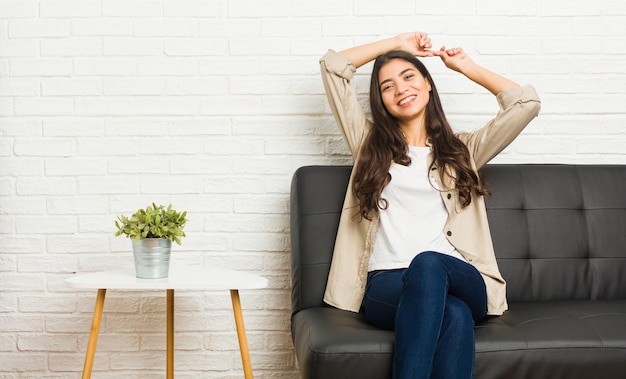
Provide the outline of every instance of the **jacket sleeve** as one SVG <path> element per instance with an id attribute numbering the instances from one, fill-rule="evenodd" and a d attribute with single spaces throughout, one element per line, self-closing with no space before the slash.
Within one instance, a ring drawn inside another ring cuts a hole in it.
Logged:
<path id="1" fill-rule="evenodd" d="M 320 60 L 320 66 L 322 79 L 330 107 L 341 132 L 352 154 L 353 158 L 356 158 L 360 146 L 370 126 L 370 123 L 367 118 L 365 112 L 358 102 L 356 92 L 351 82 L 356 70 L 352 62 L 346 57 L 330 49 Z"/>
<path id="2" fill-rule="evenodd" d="M 497 115 L 483 127 L 473 132 L 459 134 L 459 138 L 465 142 L 475 162 L 478 170 L 485 165 L 500 152 L 506 148 L 539 113 L 541 106 L 539 97 L 533 86 L 528 85 L 510 88 L 499 93 L 497 99 L 500 109 Z"/>

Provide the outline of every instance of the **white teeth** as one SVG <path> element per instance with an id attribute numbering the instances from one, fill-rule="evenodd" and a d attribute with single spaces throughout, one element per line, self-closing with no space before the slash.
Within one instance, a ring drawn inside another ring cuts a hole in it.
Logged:
<path id="1" fill-rule="evenodd" d="M 413 100 L 417 96 L 412 96 L 408 97 L 404 99 L 399 102 L 399 105 L 403 105 Z"/>

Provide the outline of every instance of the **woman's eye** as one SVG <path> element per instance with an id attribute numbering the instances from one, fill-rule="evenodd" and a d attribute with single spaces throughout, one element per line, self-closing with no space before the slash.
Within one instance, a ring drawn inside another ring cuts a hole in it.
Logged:
<path id="1" fill-rule="evenodd" d="M 408 74 L 405 76 L 405 80 L 407 80 L 407 81 L 412 79 L 414 76 L 414 74 Z"/>
<path id="2" fill-rule="evenodd" d="M 386 85 L 382 87 L 382 91 L 384 92 L 394 87 L 391 85 Z"/>

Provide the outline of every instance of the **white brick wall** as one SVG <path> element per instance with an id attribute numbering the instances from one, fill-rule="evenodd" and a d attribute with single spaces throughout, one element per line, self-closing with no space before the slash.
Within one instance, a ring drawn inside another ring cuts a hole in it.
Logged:
<path id="1" fill-rule="evenodd" d="M 132 265 L 129 240 L 113 237 L 115 215 L 131 212 L 153 201 L 189 210 L 188 238 L 174 248 L 174 260 L 246 270 L 267 276 L 270 286 L 263 291 L 241 291 L 255 376 L 267 379 L 298 378 L 289 332 L 290 307 L 288 205 L 290 176 L 301 164 L 349 164 L 346 149 L 330 115 L 319 78 L 317 60 L 329 48 L 339 49 L 409 30 L 429 31 L 434 45 L 463 46 L 479 62 L 522 83 L 533 83 L 542 96 L 543 112 L 496 162 L 626 163 L 626 6 L 624 1 L 536 0 L 515 3 L 490 0 L 373 1 L 331 0 L 0 0 L 0 377 L 4 379 L 33 378 L 79 378 L 82 365 L 96 292 L 70 290 L 63 281 L 74 273 Z M 93 378 L 162 378 L 164 368 L 164 296 L 157 293 L 109 292 L 96 358 Z M 184 292 L 176 300 L 176 366 L 178 378 L 239 378 L 242 372 L 228 293 Z M 426 61 L 436 78 L 449 118 L 459 130 L 477 128 L 495 112 L 493 98 L 434 59 Z M 367 89 L 367 69 L 355 81 L 363 95 Z"/>

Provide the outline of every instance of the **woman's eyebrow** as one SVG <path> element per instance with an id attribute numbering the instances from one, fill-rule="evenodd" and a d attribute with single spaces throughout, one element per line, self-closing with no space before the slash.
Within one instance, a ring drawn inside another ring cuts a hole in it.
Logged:
<path id="1" fill-rule="evenodd" d="M 399 76 L 401 76 L 408 72 L 409 71 L 415 71 L 415 69 L 413 68 L 407 68 L 401 72 Z"/>
<path id="2" fill-rule="evenodd" d="M 401 76 L 403 75 L 409 71 L 415 71 L 415 69 L 413 68 L 407 68 L 400 72 L 401 73 L 397 76 Z M 391 79 L 386 79 L 381 82 L 380 82 L 379 86 L 381 86 L 387 82 L 391 81 Z"/>
<path id="3" fill-rule="evenodd" d="M 379 83 L 379 87 L 388 82 L 389 82 L 393 81 L 390 79 L 386 79 Z"/>

